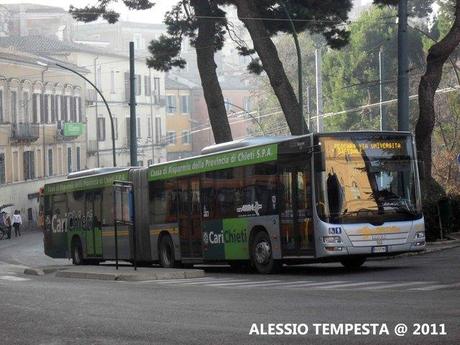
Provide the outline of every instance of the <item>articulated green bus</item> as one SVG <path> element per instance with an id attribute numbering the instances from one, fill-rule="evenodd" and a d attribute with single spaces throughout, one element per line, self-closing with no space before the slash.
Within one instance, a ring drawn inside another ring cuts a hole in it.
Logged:
<path id="1" fill-rule="evenodd" d="M 44 185 L 44 231 L 45 253 L 51 257 L 72 259 L 75 265 L 115 259 L 113 181 L 131 181 L 134 192 L 137 255 L 134 259 L 132 226 L 118 226 L 119 259 L 147 263 L 159 263 L 164 267 L 174 267 L 181 264 L 216 263 L 226 262 L 233 266 L 250 264 L 262 273 L 274 272 L 283 263 L 290 264 L 337 261 L 348 267 L 360 267 L 368 257 L 423 250 L 425 246 L 424 221 L 421 209 L 419 178 L 414 141 L 409 132 L 346 132 L 283 137 L 265 137 L 236 141 L 205 148 L 200 156 L 155 165 L 145 168 L 98 169 L 72 174 L 66 181 Z"/>

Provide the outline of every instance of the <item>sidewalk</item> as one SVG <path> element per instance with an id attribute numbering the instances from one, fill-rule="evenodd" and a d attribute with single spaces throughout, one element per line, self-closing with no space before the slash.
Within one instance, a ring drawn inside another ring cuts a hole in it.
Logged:
<path id="1" fill-rule="evenodd" d="M 175 279 L 200 278 L 205 276 L 204 270 L 195 269 L 169 269 L 158 267 L 138 267 L 135 272 L 134 266 L 128 265 L 119 266 L 117 271 L 114 265 L 102 265 L 74 266 L 48 266 L 41 268 L 28 268 L 24 270 L 24 274 L 34 275 L 55 274 L 56 277 L 63 278 L 88 279 L 123 281 L 147 281 L 152 280 Z"/>
<path id="2" fill-rule="evenodd" d="M 447 235 L 447 239 L 443 240 L 439 240 L 435 242 L 427 242 L 426 249 L 422 254 L 424 253 L 428 253 L 435 252 L 447 249 L 458 247 L 460 246 L 460 232 L 454 232 L 456 233 L 451 233 Z"/>

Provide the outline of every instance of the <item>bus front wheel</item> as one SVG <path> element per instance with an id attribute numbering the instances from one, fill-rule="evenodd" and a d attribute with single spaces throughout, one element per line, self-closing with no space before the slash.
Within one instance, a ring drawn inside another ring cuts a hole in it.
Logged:
<path id="1" fill-rule="evenodd" d="M 171 238 L 169 235 L 165 235 L 161 237 L 159 244 L 159 253 L 160 265 L 165 268 L 171 268 L 175 267 L 175 261 L 174 246 Z"/>
<path id="2" fill-rule="evenodd" d="M 358 269 L 363 265 L 366 260 L 366 257 L 351 257 L 343 259 L 339 262 L 347 269 L 350 270 L 354 270 Z"/>
<path id="3" fill-rule="evenodd" d="M 84 263 L 82 246 L 80 240 L 76 238 L 72 241 L 71 249 L 72 263 L 75 265 L 83 265 Z"/>
<path id="4" fill-rule="evenodd" d="M 258 231 L 255 235 L 251 244 L 251 260 L 253 265 L 258 272 L 264 274 L 274 273 L 278 271 L 280 267 L 280 263 L 273 259 L 272 246 L 269 235 L 264 231 Z"/>

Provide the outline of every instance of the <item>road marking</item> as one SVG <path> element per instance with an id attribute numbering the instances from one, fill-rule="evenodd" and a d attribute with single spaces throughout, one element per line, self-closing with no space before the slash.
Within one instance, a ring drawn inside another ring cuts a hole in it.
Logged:
<path id="1" fill-rule="evenodd" d="M 163 284 L 167 284 L 184 282 L 197 281 L 202 280 L 217 279 L 215 278 L 206 277 L 204 278 L 191 278 L 171 279 L 155 279 L 142 281 L 136 282 L 139 284 L 156 282 L 155 283 Z M 124 281 L 120 281 L 118 282 L 122 282 Z M 131 283 L 133 282 L 128 282 Z"/>
<path id="2" fill-rule="evenodd" d="M 3 275 L 5 276 L 0 276 L 0 280 L 15 281 L 27 281 L 31 279 L 14 276 L 11 276 Z"/>
<path id="3" fill-rule="evenodd" d="M 207 282 L 203 281 L 197 282 L 184 282 L 177 285 L 198 285 L 198 284 L 214 286 L 211 284 L 216 283 L 223 283 L 242 282 L 246 282 L 249 280 L 247 279 L 225 279 L 219 280 L 221 279 L 215 279 L 215 280 Z"/>
<path id="4" fill-rule="evenodd" d="M 406 282 L 404 283 L 397 283 L 393 284 L 376 286 L 359 288 L 357 289 L 362 290 L 369 290 L 386 289 L 391 288 L 408 286 L 415 285 L 432 284 L 437 282 Z"/>
<path id="5" fill-rule="evenodd" d="M 244 287 L 248 287 L 261 285 L 269 283 L 273 283 L 282 282 L 279 280 L 268 280 L 264 281 L 258 281 L 240 282 L 220 283 L 205 284 L 208 286 L 221 286 Z"/>
<path id="6" fill-rule="evenodd" d="M 343 284 L 339 284 L 331 285 L 321 287 L 319 288 L 326 289 L 338 289 L 352 287 L 367 285 L 380 284 L 385 283 L 387 282 L 381 281 L 367 281 L 367 282 L 347 283 Z"/>
<path id="7" fill-rule="evenodd" d="M 297 288 L 310 287 L 326 285 L 335 284 L 346 283 L 350 283 L 347 281 L 331 281 L 327 282 L 309 283 L 301 283 L 291 284 L 284 287 L 291 288 Z"/>
<path id="8" fill-rule="evenodd" d="M 412 288 L 408 290 L 426 291 L 430 291 L 442 289 L 447 289 L 452 287 L 456 287 L 460 286 L 460 283 L 455 283 L 451 284 L 442 284 L 432 285 L 424 287 L 418 288 Z"/>
<path id="9" fill-rule="evenodd" d="M 278 283 L 269 283 L 259 287 L 264 288 L 271 288 L 284 287 L 288 285 L 302 284 L 313 283 L 316 281 L 309 281 L 303 280 L 301 281 L 286 281 Z"/>

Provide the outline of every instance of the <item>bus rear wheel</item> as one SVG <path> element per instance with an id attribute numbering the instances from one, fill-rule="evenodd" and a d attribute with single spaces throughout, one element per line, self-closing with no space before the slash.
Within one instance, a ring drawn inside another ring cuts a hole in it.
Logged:
<path id="1" fill-rule="evenodd" d="M 85 264 L 85 262 L 83 258 L 83 253 L 82 246 L 80 240 L 75 238 L 72 242 L 71 249 L 72 263 L 75 265 L 81 265 Z"/>
<path id="2" fill-rule="evenodd" d="M 343 266 L 347 269 L 350 270 L 354 270 L 358 269 L 363 265 L 366 260 L 366 257 L 348 257 L 350 258 L 345 258 L 340 261 Z"/>
<path id="3" fill-rule="evenodd" d="M 253 265 L 258 272 L 264 274 L 276 273 L 280 268 L 281 266 L 279 262 L 273 259 L 272 245 L 270 239 L 269 235 L 264 231 L 258 231 L 255 235 L 251 243 L 251 260 Z"/>
<path id="4" fill-rule="evenodd" d="M 165 235 L 160 238 L 159 247 L 159 255 L 160 265 L 165 268 L 171 268 L 176 267 L 175 257 L 174 250 L 174 246 L 171 238 L 169 235 Z"/>

